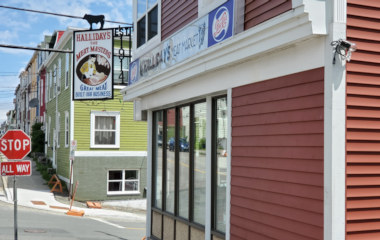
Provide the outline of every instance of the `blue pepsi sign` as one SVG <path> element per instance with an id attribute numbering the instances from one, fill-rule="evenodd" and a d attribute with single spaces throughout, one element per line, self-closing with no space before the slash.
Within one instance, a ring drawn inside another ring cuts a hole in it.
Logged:
<path id="1" fill-rule="evenodd" d="M 139 59 L 138 59 L 131 63 L 130 62 L 129 70 L 129 74 L 128 85 L 131 85 L 137 82 L 138 82 L 139 78 Z"/>
<path id="2" fill-rule="evenodd" d="M 224 4 L 215 9 L 209 13 L 209 17 L 208 40 L 208 47 L 209 47 L 230 37 L 233 35 L 233 17 L 234 1 L 230 0 Z"/>

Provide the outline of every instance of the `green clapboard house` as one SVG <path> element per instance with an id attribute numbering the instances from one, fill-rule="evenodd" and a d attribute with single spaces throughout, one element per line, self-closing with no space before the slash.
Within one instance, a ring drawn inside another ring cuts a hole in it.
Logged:
<path id="1" fill-rule="evenodd" d="M 129 58 L 124 58 L 122 67 L 118 55 L 121 41 L 114 39 L 114 100 L 102 100 L 72 101 L 72 69 L 73 63 L 72 54 L 62 53 L 51 53 L 39 71 L 46 72 L 45 94 L 46 108 L 45 116 L 46 154 L 51 161 L 57 173 L 58 177 L 69 185 L 70 181 L 73 187 L 78 183 L 77 191 L 75 196 L 76 200 L 117 200 L 140 199 L 145 197 L 147 145 L 147 131 L 146 122 L 133 121 L 133 103 L 124 102 L 120 93 L 128 73 Z M 58 31 L 53 34 L 51 47 L 62 50 L 72 50 L 73 43 L 72 38 L 74 30 L 69 28 L 65 32 Z M 125 79 L 119 79 L 120 71 L 124 71 Z M 122 46 L 128 46 L 124 40 Z"/>

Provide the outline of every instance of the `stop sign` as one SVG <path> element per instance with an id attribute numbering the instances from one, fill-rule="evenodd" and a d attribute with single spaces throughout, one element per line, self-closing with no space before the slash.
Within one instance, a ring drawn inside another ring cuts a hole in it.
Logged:
<path id="1" fill-rule="evenodd" d="M 24 158 L 31 150 L 31 140 L 30 138 L 24 131 L 20 130 L 8 130 L 2 138 L 0 138 L 0 152 L 1 152 L 5 155 L 7 159 L 12 160 L 20 160 Z"/>

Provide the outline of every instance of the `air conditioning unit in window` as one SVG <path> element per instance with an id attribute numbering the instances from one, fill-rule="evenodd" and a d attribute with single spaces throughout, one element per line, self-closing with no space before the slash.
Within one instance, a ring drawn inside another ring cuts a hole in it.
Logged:
<path id="1" fill-rule="evenodd" d="M 60 86 L 57 86 L 57 92 L 60 92 L 61 89 Z"/>

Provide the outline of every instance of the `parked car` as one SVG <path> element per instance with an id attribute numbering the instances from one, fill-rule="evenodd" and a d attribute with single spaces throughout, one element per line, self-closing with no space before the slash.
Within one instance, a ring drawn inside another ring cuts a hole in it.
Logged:
<path id="1" fill-rule="evenodd" d="M 162 147 L 162 135 L 158 135 L 158 138 L 157 143 L 159 147 Z"/>
<path id="2" fill-rule="evenodd" d="M 183 152 L 185 152 L 189 151 L 189 144 L 186 139 L 182 138 L 180 138 L 179 146 L 179 150 Z M 175 149 L 175 138 L 173 137 L 169 139 L 168 144 L 169 151 L 174 151 Z"/>

